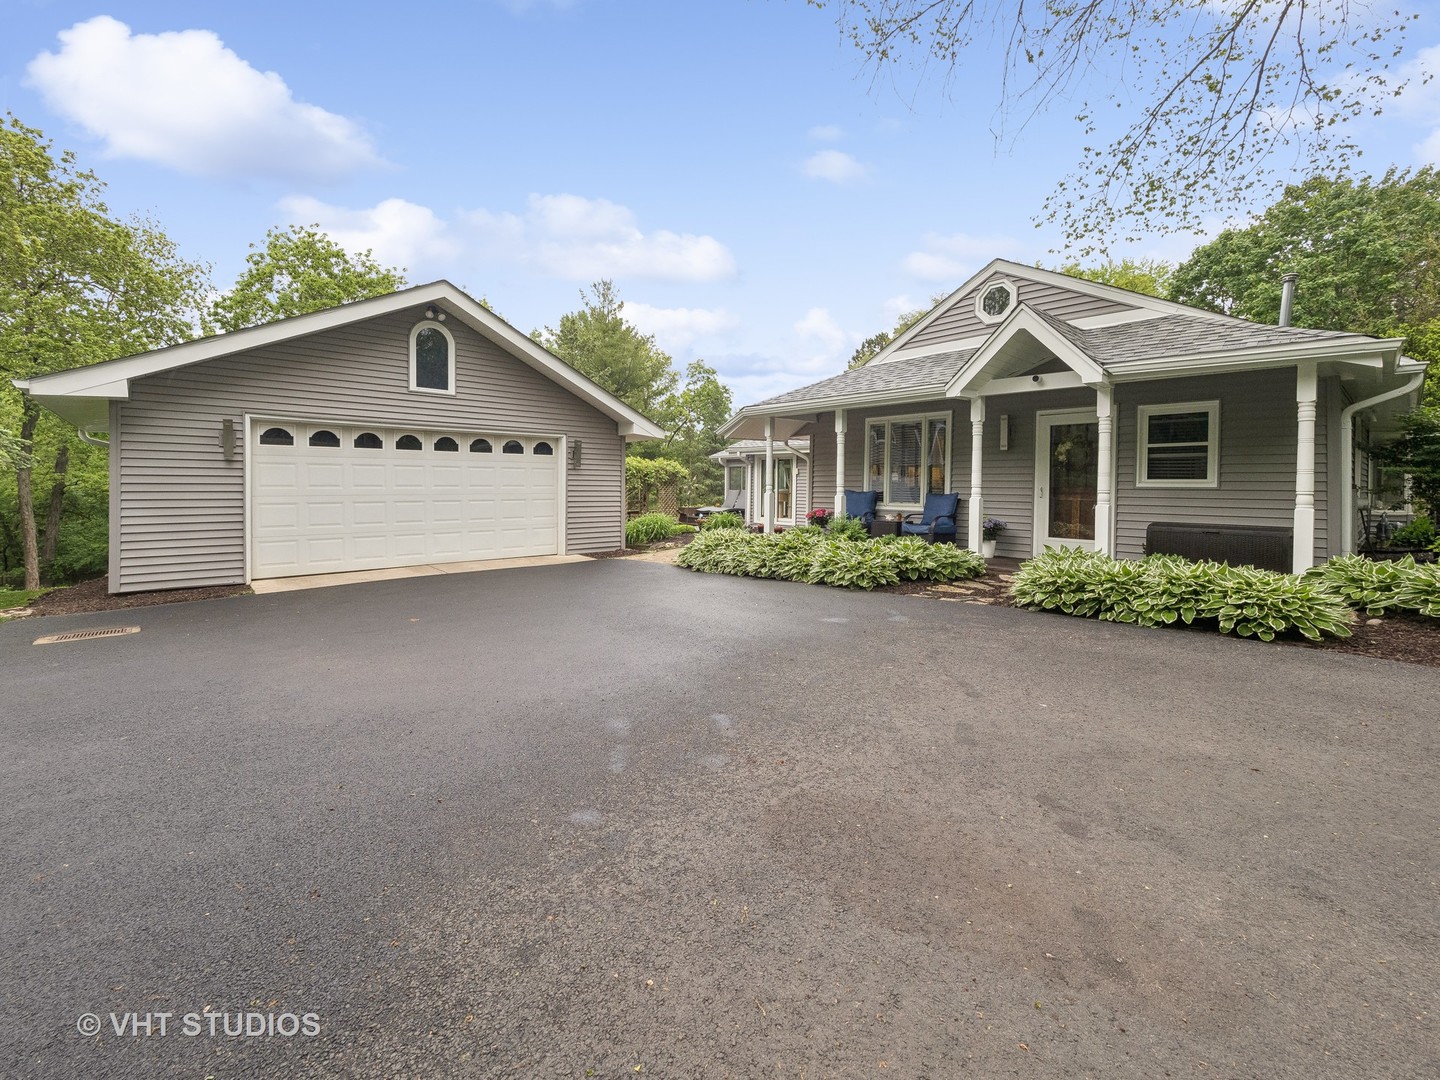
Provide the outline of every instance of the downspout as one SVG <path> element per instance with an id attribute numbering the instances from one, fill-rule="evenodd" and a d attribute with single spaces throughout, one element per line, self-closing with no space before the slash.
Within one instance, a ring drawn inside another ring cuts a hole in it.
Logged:
<path id="1" fill-rule="evenodd" d="M 1340 421 L 1341 451 L 1341 488 L 1342 514 L 1341 547 L 1342 553 L 1349 554 L 1354 553 L 1355 543 L 1354 434 L 1353 419 L 1359 411 L 1389 400 L 1406 395 L 1420 389 L 1424 381 L 1424 372 L 1419 372 L 1410 378 L 1405 384 L 1367 399 L 1359 400 L 1342 410 Z"/>
<path id="2" fill-rule="evenodd" d="M 109 439 L 100 439 L 94 436 L 88 429 L 82 428 L 77 428 L 77 437 L 84 443 L 94 446 L 108 448 L 111 446 Z"/>

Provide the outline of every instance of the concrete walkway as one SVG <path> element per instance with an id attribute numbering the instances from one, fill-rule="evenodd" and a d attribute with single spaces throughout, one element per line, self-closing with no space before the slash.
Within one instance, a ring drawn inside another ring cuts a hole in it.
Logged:
<path id="1" fill-rule="evenodd" d="M 440 575 L 458 574 L 524 567 L 556 565 L 589 561 L 585 555 L 553 555 L 504 559 L 431 564 L 363 571 L 259 580 L 251 583 L 252 591 L 257 594 L 268 594 L 368 582 Z"/>

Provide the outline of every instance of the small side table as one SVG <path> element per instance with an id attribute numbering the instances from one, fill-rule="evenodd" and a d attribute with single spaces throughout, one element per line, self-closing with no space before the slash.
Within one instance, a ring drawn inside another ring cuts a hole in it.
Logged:
<path id="1" fill-rule="evenodd" d="M 899 535 L 901 530 L 901 518 L 881 518 L 877 517 L 869 523 L 868 528 L 870 537 L 894 536 Z"/>

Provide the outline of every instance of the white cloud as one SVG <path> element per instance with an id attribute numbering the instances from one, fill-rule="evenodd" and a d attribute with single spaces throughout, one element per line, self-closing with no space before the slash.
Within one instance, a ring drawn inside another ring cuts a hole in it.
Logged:
<path id="1" fill-rule="evenodd" d="M 836 367 L 844 357 L 852 337 L 839 327 L 831 313 L 826 308 L 812 307 L 793 326 L 793 331 L 799 344 L 799 354 L 791 365 L 792 369 L 808 372 L 822 371 Z"/>
<path id="2" fill-rule="evenodd" d="M 838 184 L 852 183 L 864 179 L 868 172 L 867 168 L 850 155 L 839 150 L 821 150 L 807 158 L 803 165 L 803 171 L 808 177 Z"/>
<path id="3" fill-rule="evenodd" d="M 1015 242 L 1011 238 L 1002 236 L 973 236 L 963 233 L 947 235 L 928 233 L 922 239 L 922 249 L 907 254 L 902 261 L 902 268 L 912 277 L 929 282 L 947 282 L 954 285 L 992 259 L 998 257 L 1016 257 Z"/>
<path id="4" fill-rule="evenodd" d="M 128 26 L 109 16 L 98 16 L 59 33 L 59 52 L 42 52 L 27 67 L 27 84 L 39 91 L 49 107 L 104 141 L 107 155 L 145 159 L 191 173 L 218 176 L 264 176 L 309 180 L 334 178 L 378 161 L 371 139 L 354 121 L 295 99 L 283 79 L 274 72 L 260 72 L 236 55 L 210 30 L 133 34 Z"/>
<path id="5" fill-rule="evenodd" d="M 843 138 L 846 133 L 839 125 L 821 125 L 810 128 L 807 134 L 808 138 L 816 141 L 829 142 L 837 141 Z"/>
<path id="6" fill-rule="evenodd" d="M 631 209 L 609 201 L 567 194 L 545 195 L 531 194 L 523 214 L 471 211 L 462 216 L 491 256 L 531 264 L 552 276 L 588 282 L 603 277 L 643 278 L 673 281 L 713 281 L 733 276 L 736 270 L 734 258 L 725 245 L 711 236 L 661 230 L 642 232 Z"/>
<path id="7" fill-rule="evenodd" d="M 1440 165 L 1440 79 L 1431 77 L 1440 70 L 1440 43 L 1420 50 L 1401 68 L 1400 77 L 1409 80 L 1409 87 L 1396 101 L 1395 111 L 1400 115 L 1429 129 L 1429 134 L 1414 146 L 1414 151 L 1419 164 Z"/>
<path id="8" fill-rule="evenodd" d="M 523 266 L 553 277 L 587 283 L 606 277 L 701 282 L 730 277 L 736 272 L 734 258 L 725 246 L 713 237 L 658 230 L 647 233 L 638 228 L 632 210 L 606 200 L 564 195 L 531 195 L 523 212 L 461 211 L 448 220 L 428 207 L 398 198 L 386 199 L 372 207 L 355 209 L 330 205 L 308 196 L 291 196 L 280 204 L 296 223 L 315 223 L 349 250 L 373 249 L 378 260 L 441 276 L 454 276 L 456 262 Z M 699 314 L 691 314 L 690 323 L 699 325 Z M 678 316 L 668 325 L 680 331 Z"/>
<path id="9" fill-rule="evenodd" d="M 622 315 L 643 332 L 654 336 L 661 347 L 668 352 L 680 352 L 702 339 L 723 338 L 740 326 L 739 317 L 723 309 L 687 308 L 662 308 L 635 301 L 625 301 Z"/>
<path id="10" fill-rule="evenodd" d="M 397 198 L 386 199 L 371 208 L 354 210 L 328 205 L 310 197 L 296 196 L 282 200 L 281 207 L 295 224 L 318 224 L 329 237 L 353 254 L 369 249 L 380 263 L 447 277 L 453 273 L 452 265 L 463 248 L 450 228 L 429 208 Z"/>

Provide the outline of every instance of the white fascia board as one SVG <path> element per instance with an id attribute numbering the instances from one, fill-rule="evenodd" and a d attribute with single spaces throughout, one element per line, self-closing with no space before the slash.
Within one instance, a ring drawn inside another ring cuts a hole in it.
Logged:
<path id="1" fill-rule="evenodd" d="M 1292 345 L 1270 346 L 1215 353 L 1172 356 L 1120 364 L 1110 369 L 1112 378 L 1118 381 L 1210 373 L 1229 370 L 1250 370 L 1268 367 L 1290 367 L 1305 361 L 1354 361 L 1366 364 L 1375 359 L 1383 360 L 1399 348 L 1400 340 L 1363 338 L 1358 337 L 1326 341 L 1299 342 Z"/>
<path id="2" fill-rule="evenodd" d="M 105 394 L 122 398 L 129 394 L 117 392 L 130 380 L 322 332 L 431 302 L 441 301 L 472 328 L 532 368 L 540 371 L 619 423 L 629 439 L 664 438 L 664 430 L 613 396 L 447 281 L 441 280 L 401 291 L 255 327 L 189 342 L 163 349 L 33 378 L 28 385 L 37 396 L 56 397 Z"/>
<path id="3" fill-rule="evenodd" d="M 948 397 L 970 396 L 985 384 L 982 378 L 985 368 L 1005 345 L 1020 331 L 1027 332 L 1049 350 L 1068 367 L 1079 375 L 1082 383 L 1094 386 L 1107 381 L 1106 372 L 1096 361 L 1058 333 L 1023 302 L 997 328 L 982 348 L 977 351 L 951 381 L 945 390 Z"/>
<path id="4" fill-rule="evenodd" d="M 1009 377 L 991 380 L 968 392 L 968 396 L 989 397 L 1010 394 L 1033 393 L 1064 389 L 1077 388 L 1087 385 L 1079 373 L 1072 371 L 1046 373 L 1040 377 L 1041 381 L 1037 384 L 1032 376 Z"/>

